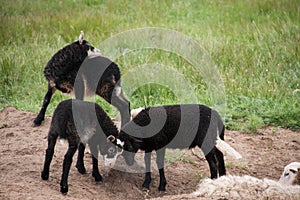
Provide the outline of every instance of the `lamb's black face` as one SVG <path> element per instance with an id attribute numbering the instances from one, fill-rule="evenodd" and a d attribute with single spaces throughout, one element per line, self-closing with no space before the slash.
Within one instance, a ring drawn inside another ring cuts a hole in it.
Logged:
<path id="1" fill-rule="evenodd" d="M 124 141 L 123 148 L 123 152 L 122 154 L 126 161 L 127 165 L 133 165 L 134 161 L 134 159 L 135 155 L 139 148 L 139 143 L 136 142 L 133 137 L 130 136 L 122 131 L 121 131 L 120 135 L 120 139 L 123 143 Z"/>
<path id="2" fill-rule="evenodd" d="M 123 153 L 122 154 L 123 158 L 124 157 L 127 164 L 128 165 L 130 166 L 133 165 L 134 161 L 135 153 L 137 152 L 131 152 L 127 150 L 124 149 Z"/>
<path id="3" fill-rule="evenodd" d="M 103 144 L 99 146 L 100 150 L 100 152 L 103 156 L 104 162 L 106 164 L 104 165 L 112 168 L 114 165 L 116 161 L 118 154 L 118 150 L 116 144 L 115 144 L 110 141 L 108 141 Z"/>
<path id="4" fill-rule="evenodd" d="M 109 141 L 105 142 L 104 142 L 99 145 L 99 148 L 101 155 L 106 156 L 108 158 L 112 158 L 116 155 L 117 151 L 117 146 L 111 142 Z"/>

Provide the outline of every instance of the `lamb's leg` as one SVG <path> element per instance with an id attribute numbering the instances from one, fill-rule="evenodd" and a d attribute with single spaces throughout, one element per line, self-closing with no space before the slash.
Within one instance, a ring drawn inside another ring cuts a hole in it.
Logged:
<path id="1" fill-rule="evenodd" d="M 48 180 L 49 178 L 49 171 L 51 162 L 53 157 L 54 151 L 55 146 L 58 135 L 56 134 L 49 134 L 48 137 L 48 147 L 46 151 L 45 160 L 43 169 L 41 173 L 41 178 L 44 180 Z"/>
<path id="2" fill-rule="evenodd" d="M 61 193 L 66 194 L 68 191 L 68 177 L 70 169 L 72 163 L 72 159 L 77 149 L 77 145 L 75 144 L 70 143 L 70 140 L 69 143 L 69 147 L 66 154 L 65 153 L 63 164 L 63 171 L 61 180 L 60 184 L 61 188 Z"/>
<path id="3" fill-rule="evenodd" d="M 215 147 L 205 156 L 207 161 L 209 165 L 211 177 L 211 179 L 214 179 L 218 177 L 218 167 L 217 160 L 216 149 Z"/>
<path id="4" fill-rule="evenodd" d="M 146 170 L 145 175 L 145 179 L 143 184 L 142 185 L 143 190 L 149 190 L 149 186 L 151 182 L 151 152 L 145 152 L 144 158 L 145 164 L 145 168 Z"/>
<path id="5" fill-rule="evenodd" d="M 83 77 L 79 75 L 77 75 L 76 80 L 74 85 L 74 89 L 75 97 L 76 99 L 83 100 L 84 98 L 85 87 Z M 76 165 L 76 167 L 79 173 L 84 174 L 86 173 L 86 170 L 84 166 L 84 156 L 85 146 L 83 143 L 79 143 L 81 144 L 78 147 L 78 155 Z"/>
<path id="6" fill-rule="evenodd" d="M 37 126 L 41 125 L 41 124 L 44 119 L 47 108 L 50 102 L 51 98 L 54 93 L 56 89 L 55 87 L 51 87 L 49 83 L 48 85 L 48 90 L 44 97 L 44 99 L 42 107 L 38 115 L 35 119 L 32 126 Z"/>
<path id="7" fill-rule="evenodd" d="M 112 105 L 116 107 L 120 112 L 121 116 L 121 127 L 126 124 L 126 123 L 130 121 L 130 103 L 125 97 L 122 91 L 122 89 L 120 85 L 116 85 L 113 92 L 112 96 L 111 101 L 110 101 Z"/>
<path id="8" fill-rule="evenodd" d="M 125 124 L 130 121 L 130 103 L 125 97 L 122 91 L 121 85 L 120 84 L 120 80 L 115 80 L 115 76 L 113 75 L 109 77 L 97 86 L 97 91 L 95 92 L 109 103 L 114 106 L 120 111 L 121 117 L 121 127 Z"/>
<path id="9" fill-rule="evenodd" d="M 74 86 L 74 91 L 76 100 L 77 99 L 82 100 L 84 99 L 85 87 L 84 81 L 82 76 L 81 75 L 77 75 L 76 80 Z"/>
<path id="10" fill-rule="evenodd" d="M 165 188 L 167 183 L 164 172 L 164 161 L 165 153 L 165 149 L 161 149 L 157 151 L 157 156 L 156 161 L 158 169 L 159 169 L 160 181 L 158 189 L 159 191 L 163 191 L 167 190 Z"/>
<path id="11" fill-rule="evenodd" d="M 99 172 L 98 165 L 98 152 L 97 145 L 93 144 L 94 143 L 89 143 L 89 145 L 92 155 L 92 159 L 93 167 L 92 176 L 96 179 L 94 180 L 98 183 L 102 183 L 103 180 L 102 177 Z"/>
<path id="12" fill-rule="evenodd" d="M 81 142 L 78 148 L 78 155 L 77 160 L 76 167 L 79 173 L 84 174 L 86 173 L 86 170 L 84 164 L 84 157 L 85 145 L 82 143 Z"/>
<path id="13" fill-rule="evenodd" d="M 226 170 L 225 166 L 223 153 L 216 148 L 216 155 L 218 162 L 218 166 L 219 176 L 221 176 L 226 175 Z"/>

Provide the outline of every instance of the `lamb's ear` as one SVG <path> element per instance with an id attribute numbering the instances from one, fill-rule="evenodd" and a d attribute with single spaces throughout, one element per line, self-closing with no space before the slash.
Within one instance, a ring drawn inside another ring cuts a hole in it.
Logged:
<path id="1" fill-rule="evenodd" d="M 82 45 L 83 44 L 84 36 L 84 32 L 82 31 L 80 31 L 79 40 L 79 44 Z"/>
<path id="2" fill-rule="evenodd" d="M 115 136 L 111 135 L 110 134 L 107 138 L 107 141 L 114 142 L 116 140 Z"/>
<path id="3" fill-rule="evenodd" d="M 298 172 L 297 170 L 293 169 L 289 169 L 290 172 L 294 173 L 294 174 Z"/>

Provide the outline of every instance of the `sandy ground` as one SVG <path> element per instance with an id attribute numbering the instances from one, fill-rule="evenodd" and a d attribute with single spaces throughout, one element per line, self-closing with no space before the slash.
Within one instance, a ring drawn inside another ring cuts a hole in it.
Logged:
<path id="1" fill-rule="evenodd" d="M 63 196 L 59 191 L 63 157 L 67 148 L 67 142 L 63 145 L 58 142 L 56 146 L 54 157 L 51 164 L 50 173 L 50 177 L 48 181 L 43 181 L 40 176 L 43 164 L 47 142 L 47 135 L 51 119 L 51 117 L 47 117 L 44 123 L 39 127 L 32 127 L 31 125 L 36 115 L 35 113 L 20 111 L 12 107 L 8 107 L 0 111 L 0 199 L 100 199 L 104 200 L 109 199 L 145 199 L 193 192 L 196 188 L 201 178 L 205 178 L 209 176 L 208 164 L 204 159 L 199 149 L 194 150 L 200 155 L 201 159 L 192 154 L 191 150 L 177 151 L 168 151 L 166 155 L 168 161 L 165 168 L 165 172 L 168 183 L 166 193 L 159 193 L 157 189 L 159 180 L 159 176 L 154 161 L 152 165 L 153 170 L 152 181 L 149 192 L 141 191 L 141 185 L 143 181 L 144 175 L 141 170 L 137 173 L 125 172 L 121 170 L 105 168 L 102 159 L 99 159 L 99 168 L 105 181 L 101 184 L 96 184 L 91 174 L 91 154 L 87 150 L 85 154 L 85 162 L 88 174 L 82 175 L 78 173 L 74 161 L 70 170 L 69 181 L 69 193 Z M 235 160 L 229 156 L 224 155 L 228 174 L 237 175 L 250 175 L 259 178 L 267 178 L 275 180 L 279 179 L 284 166 L 293 161 L 300 161 L 300 130 L 295 132 L 279 128 L 269 127 L 262 130 L 260 135 L 252 135 L 243 133 L 236 131 L 225 131 L 225 140 L 243 155 L 242 160 Z M 143 155 L 140 151 L 137 156 L 141 161 Z M 123 159 L 118 160 L 121 169 L 123 165 Z M 138 164 L 136 169 L 144 169 Z M 73 160 L 77 158 L 76 154 Z"/>

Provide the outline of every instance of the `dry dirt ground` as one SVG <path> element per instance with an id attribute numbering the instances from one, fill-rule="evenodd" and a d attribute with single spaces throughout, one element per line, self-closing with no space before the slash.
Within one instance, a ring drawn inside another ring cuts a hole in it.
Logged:
<path id="1" fill-rule="evenodd" d="M 178 153 L 177 151 L 169 151 L 166 155 L 168 163 L 166 164 L 165 171 L 168 183 L 167 188 L 167 192 L 162 194 L 157 191 L 159 177 L 155 162 L 152 163 L 153 170 L 150 191 L 146 192 L 141 190 L 141 186 L 144 176 L 142 172 L 136 173 L 125 172 L 121 170 L 111 169 L 104 167 L 102 159 L 99 159 L 99 167 L 100 171 L 103 175 L 104 181 L 102 184 L 96 184 L 91 174 L 91 155 L 87 150 L 85 154 L 85 161 L 88 174 L 80 175 L 75 167 L 75 161 L 78 155 L 75 154 L 69 177 L 69 193 L 63 196 L 59 191 L 63 157 L 67 148 L 67 142 L 63 145 L 58 142 L 56 146 L 54 157 L 51 164 L 50 173 L 50 177 L 48 181 L 41 180 L 40 174 L 42 169 L 47 143 L 47 134 L 51 119 L 51 117 L 47 117 L 44 123 L 39 127 L 32 127 L 31 125 L 36 114 L 17 110 L 12 107 L 8 107 L 0 111 L 0 199 L 100 199 L 104 200 L 109 199 L 145 199 L 185 193 L 190 193 L 195 190 L 200 179 L 209 176 L 208 164 L 203 158 L 201 159 L 192 154 L 191 150 L 185 150 Z M 293 161 L 300 161 L 300 130 L 295 132 L 279 128 L 269 127 L 261 130 L 261 134 L 252 135 L 243 133 L 236 131 L 225 131 L 225 140 L 239 152 L 244 156 L 241 160 L 235 160 L 229 156 L 224 155 L 228 174 L 237 175 L 250 175 L 259 178 L 267 178 L 275 180 L 279 179 L 284 166 Z M 196 153 L 201 154 L 200 149 L 195 149 Z M 142 157 L 142 152 L 138 152 L 138 158 Z M 122 159 L 120 159 L 120 165 L 122 169 Z"/>

